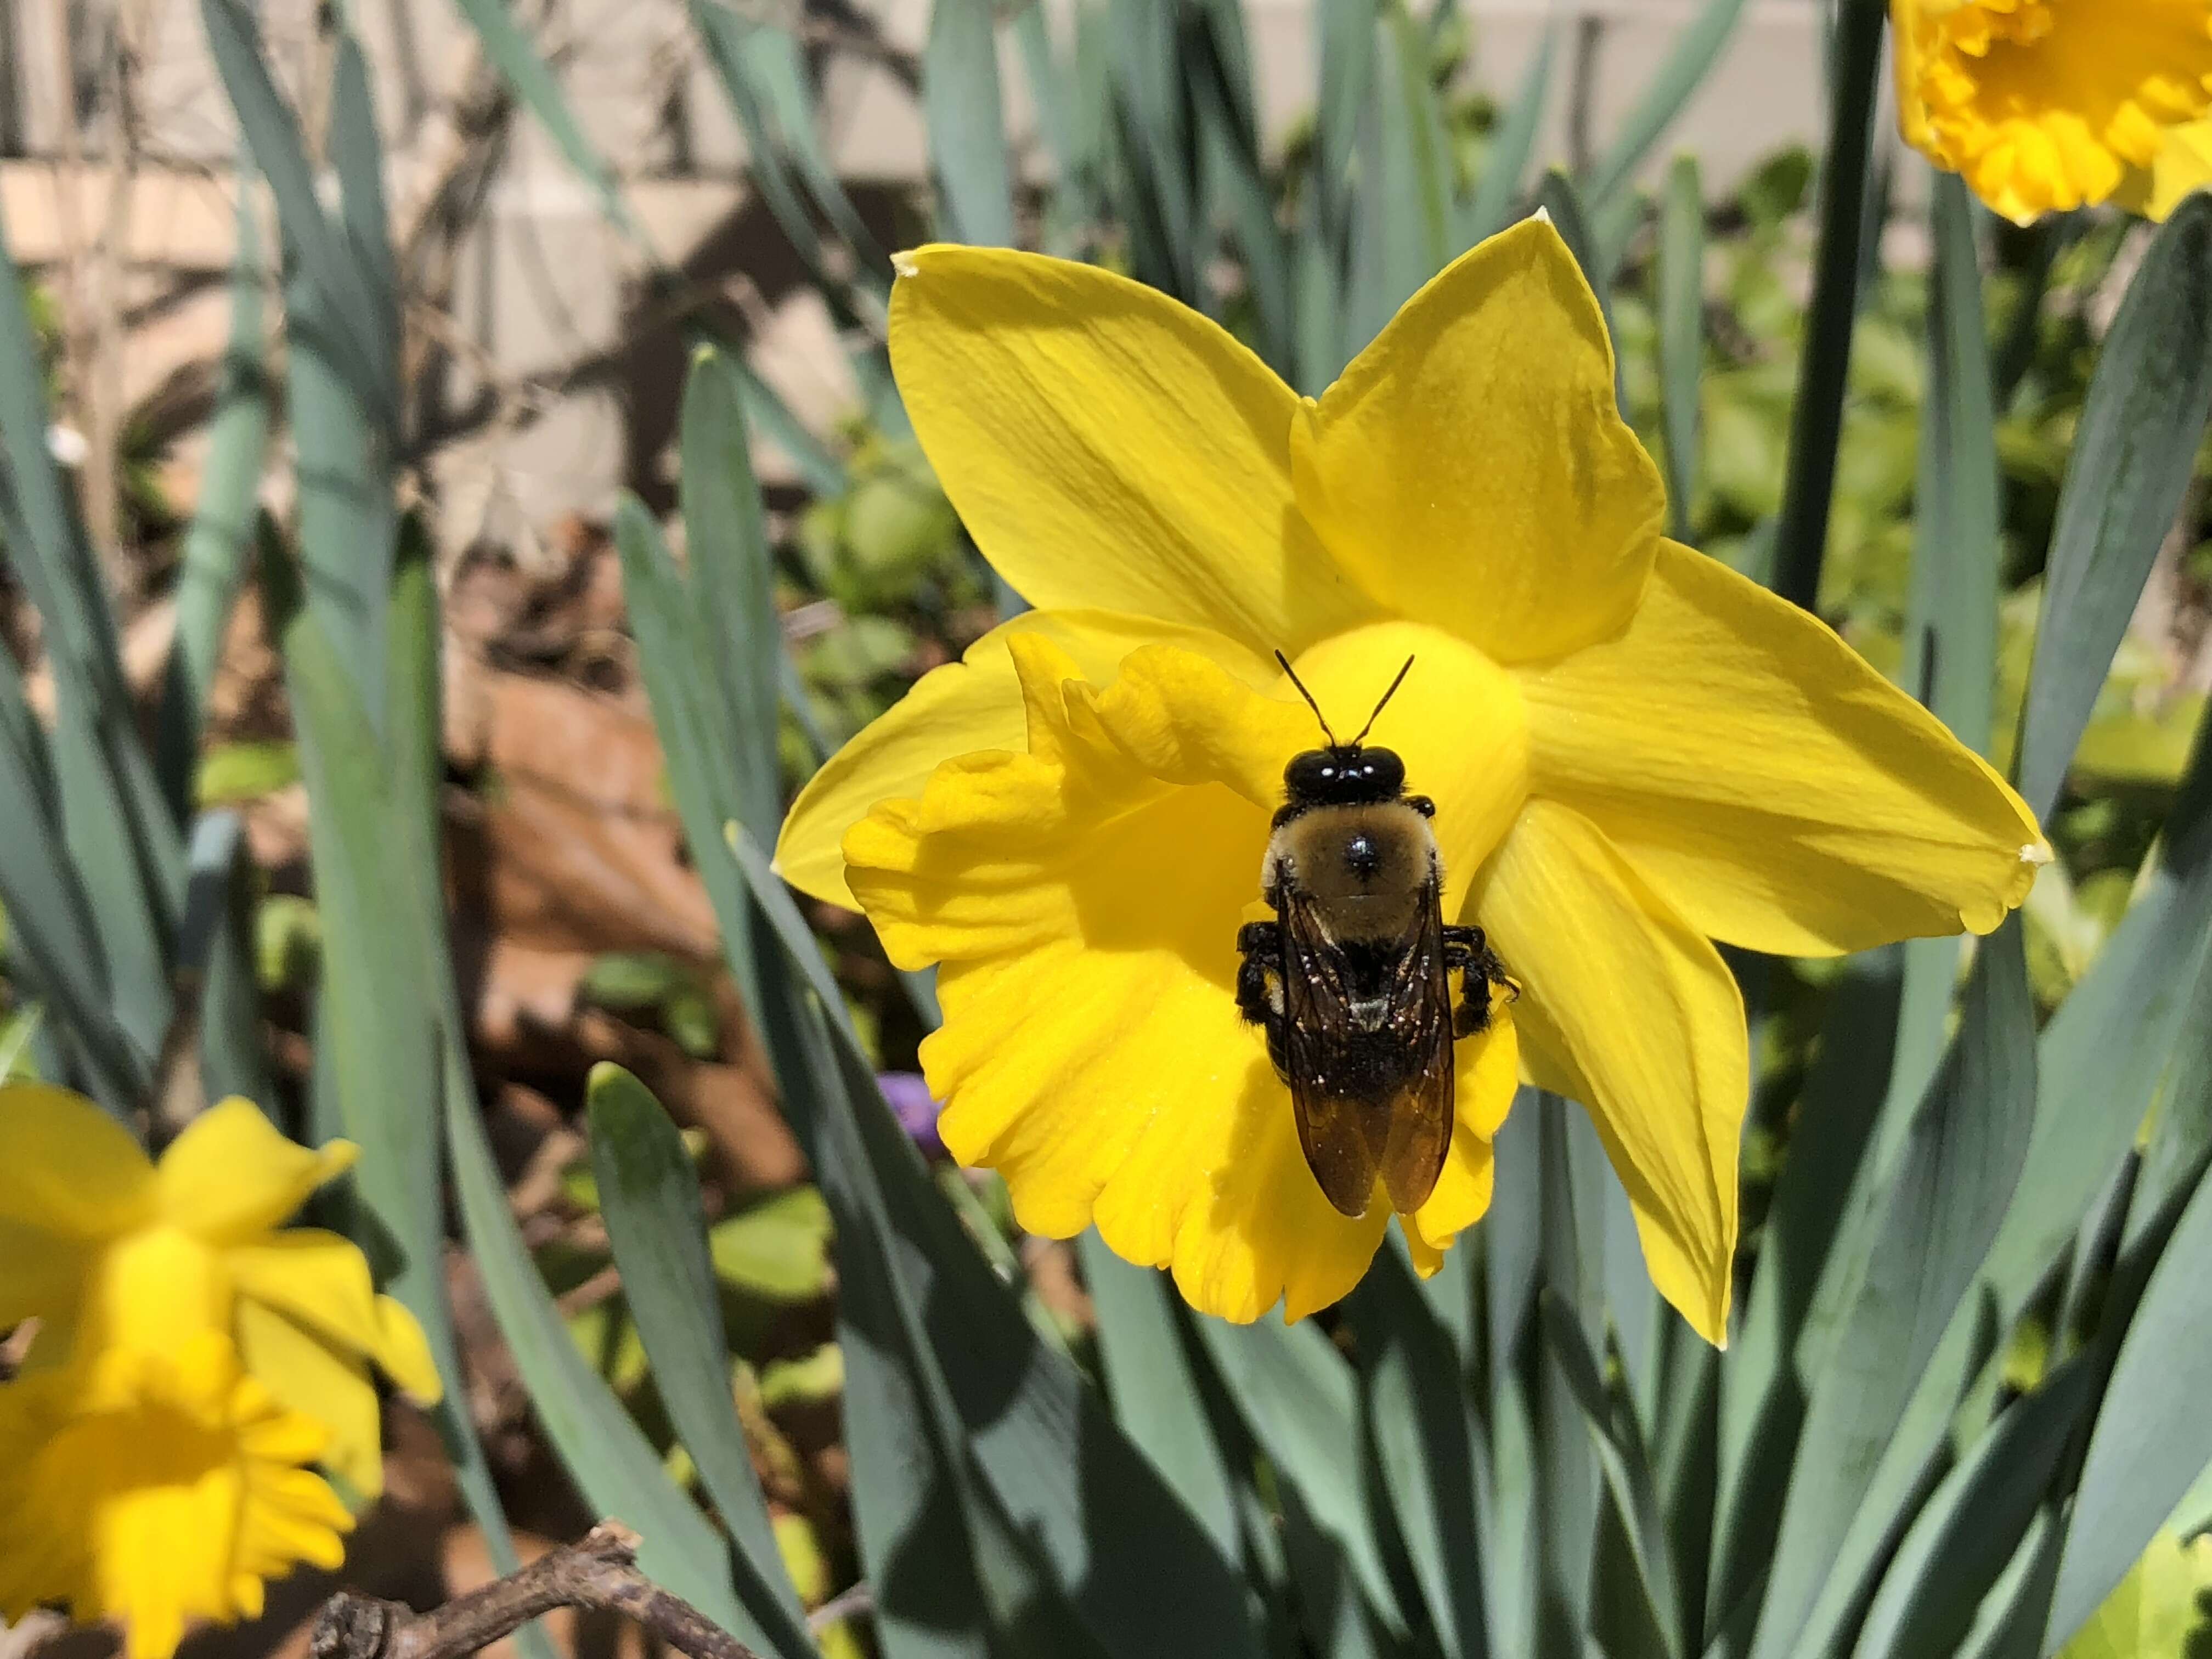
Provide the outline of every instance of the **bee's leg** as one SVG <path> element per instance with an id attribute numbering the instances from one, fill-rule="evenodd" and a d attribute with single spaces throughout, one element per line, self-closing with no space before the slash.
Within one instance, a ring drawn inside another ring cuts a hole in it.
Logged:
<path id="1" fill-rule="evenodd" d="M 1491 986 L 1504 986 L 1516 1000 L 1521 987 L 1506 971 L 1503 961 L 1490 945 L 1481 927 L 1448 926 L 1443 929 L 1443 951 L 1447 970 L 1459 972 L 1462 977 L 1462 1000 L 1455 1013 L 1455 1036 L 1461 1038 L 1487 1030 L 1491 1018 Z"/>
<path id="2" fill-rule="evenodd" d="M 1237 983 L 1237 1002 L 1243 1018 L 1265 1030 L 1271 1061 L 1279 1075 L 1286 1075 L 1286 1023 L 1281 970 L 1282 946 L 1279 923 L 1265 921 L 1247 924 L 1240 929 L 1237 943 L 1242 957 Z"/>
<path id="3" fill-rule="evenodd" d="M 1257 921 L 1241 927 L 1236 941 L 1241 959 L 1237 984 L 1237 999 L 1240 1013 L 1248 1023 L 1266 1027 L 1279 1024 L 1282 1015 L 1279 987 L 1281 946 L 1279 923 Z"/>

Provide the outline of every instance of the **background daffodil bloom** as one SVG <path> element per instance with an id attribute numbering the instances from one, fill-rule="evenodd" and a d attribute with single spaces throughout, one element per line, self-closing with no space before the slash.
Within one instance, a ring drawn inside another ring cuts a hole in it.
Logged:
<path id="1" fill-rule="evenodd" d="M 0 1090 L 0 1329 L 35 1316 L 42 1322 L 29 1361 L 42 1370 L 90 1363 L 111 1348 L 170 1352 L 204 1330 L 234 1340 L 246 1367 L 285 1407 L 314 1419 L 329 1431 L 323 1462 L 365 1498 L 381 1492 L 380 1417 L 370 1361 L 414 1398 L 434 1401 L 441 1385 L 419 1325 L 399 1303 L 376 1293 L 361 1250 L 339 1235 L 310 1229 L 277 1230 L 317 1188 L 351 1166 L 356 1149 L 341 1140 L 313 1152 L 284 1139 L 250 1101 L 232 1097 L 199 1115 L 154 1164 L 125 1129 L 81 1096 L 45 1085 L 12 1085 Z"/>
<path id="2" fill-rule="evenodd" d="M 1294 1319 L 1346 1293 L 1381 1242 L 1388 1202 L 1352 1220 L 1332 1208 L 1302 1160 L 1287 1093 L 1232 1000 L 1238 923 L 1260 915 L 1261 862 L 1286 760 L 1319 738 L 1268 652 L 1279 646 L 1339 724 L 1354 727 L 1409 653 L 1416 665 L 1372 734 L 1405 758 L 1409 788 L 1435 798 L 1448 920 L 1484 926 L 1524 991 L 1491 1035 L 1459 1044 L 1458 1121 L 1444 1177 L 1406 1230 L 1422 1271 L 1488 1206 L 1491 1145 L 1521 1074 L 1586 1103 L 1632 1200 L 1653 1280 L 1700 1333 L 1725 1334 L 1747 1061 L 1743 1006 L 1712 939 L 1771 952 L 1826 955 L 1911 935 L 1989 930 L 2023 899 L 2045 849 L 2026 807 L 1996 775 L 1814 618 L 1661 533 L 1660 477 L 1615 407 L 1613 357 L 1596 302 L 1554 228 L 1537 219 L 1490 239 L 1430 283 L 1319 400 L 1299 398 L 1216 325 L 1158 293 L 1096 269 L 1013 252 L 937 246 L 903 258 L 891 309 L 892 362 L 921 443 L 984 554 L 1038 609 L 1000 626 L 853 740 L 800 795 L 781 839 L 779 867 L 801 890 L 866 909 L 898 964 L 940 963 L 945 1024 L 921 1049 L 946 1146 L 963 1162 L 1000 1169 L 1026 1228 L 1064 1237 L 1091 1223 L 1128 1260 L 1169 1267 L 1195 1307 L 1244 1322 L 1281 1299 Z"/>
<path id="3" fill-rule="evenodd" d="M 2017 222 L 2121 197 L 2131 206 L 2161 218 L 2195 183 L 2180 184 L 2188 155 L 2166 149 L 2167 134 L 2212 111 L 2212 0 L 1893 0 L 1897 91 L 1903 135 L 1939 166 L 1959 173 L 1990 209 Z"/>
<path id="4" fill-rule="evenodd" d="M 322 1454 L 328 1431 L 310 1418 L 285 1410 L 261 1384 L 241 1372 L 234 1345 L 218 1331 L 199 1331 L 167 1352 L 123 1347 L 106 1351 L 83 1376 L 46 1370 L 0 1387 L 0 1615 L 12 1621 L 40 1603 L 65 1602 L 77 1620 L 121 1620 L 130 1659 L 168 1659 L 193 1618 L 227 1622 L 261 1613 L 264 1583 L 302 1562 L 329 1570 L 340 1565 L 351 1517 L 325 1481 L 302 1466 Z"/>
<path id="5" fill-rule="evenodd" d="M 2168 129 L 2163 133 L 2156 156 L 2148 168 L 2133 171 L 2116 198 L 2121 204 L 2145 216 L 2163 222 L 2189 194 L 2212 185 L 2212 120 L 2202 120 Z"/>

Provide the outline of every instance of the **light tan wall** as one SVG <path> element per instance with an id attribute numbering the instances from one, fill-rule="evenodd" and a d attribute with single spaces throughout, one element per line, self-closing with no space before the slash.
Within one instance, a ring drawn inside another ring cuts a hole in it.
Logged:
<path id="1" fill-rule="evenodd" d="M 605 512 L 617 487 L 649 472 L 660 411 L 646 405 L 673 396 L 667 343 L 636 338 L 636 258 L 603 228 L 592 198 L 528 121 L 517 121 L 479 222 L 461 247 L 446 327 L 468 342 L 448 372 L 453 404 L 488 383 L 505 392 L 504 416 L 440 459 L 447 535 L 524 536 L 567 511 Z M 806 417 L 827 427 L 849 404 L 851 388 L 820 304 L 788 281 L 787 258 L 743 184 L 743 143 L 710 72 L 694 50 L 682 0 L 516 0 L 520 14 L 543 22 L 568 97 L 594 141 L 629 179 L 634 204 L 664 260 L 693 260 L 749 308 L 759 364 Z M 152 270 L 220 270 L 230 258 L 233 125 L 191 0 L 3 0 L 12 126 L 33 159 L 0 164 L 0 197 L 18 260 L 52 268 L 104 213 L 107 184 L 96 167 L 66 198 L 52 160 L 64 150 L 58 40 L 69 19 L 84 47 L 119 3 L 139 40 L 146 166 L 126 217 L 133 257 Z M 1698 152 L 1719 185 L 1785 140 L 1816 142 L 1824 109 L 1815 0 L 1750 0 L 1735 43 L 1656 163 L 1679 146 Z M 1501 95 L 1516 87 L 1547 21 L 1559 21 L 1563 47 L 1542 145 L 1547 160 L 1568 156 L 1570 64 L 1583 17 L 1596 17 L 1589 127 L 1601 146 L 1702 0 L 1590 0 L 1555 9 L 1539 0 L 1464 0 L 1476 24 L 1475 76 Z M 373 67 L 395 216 L 404 223 L 456 152 L 451 112 L 480 68 L 473 39 L 453 0 L 347 0 Z M 903 185 L 921 177 L 925 142 L 914 96 L 883 64 L 837 52 L 830 57 L 819 112 L 834 161 L 850 180 Z M 1274 137 L 1310 106 L 1316 66 L 1308 0 L 1248 0 L 1264 122 Z M 225 313 L 219 289 L 173 307 L 131 337 L 127 380 L 136 395 L 221 345 Z M 326 70 L 314 33 L 315 0 L 261 0 L 261 23 L 278 76 L 313 116 Z M 857 0 L 860 13 L 893 52 L 919 52 L 929 0 Z M 1004 75 L 1016 134 L 1028 129 L 1029 102 L 1018 58 L 1006 43 Z M 597 358 L 614 364 L 590 386 L 521 396 Z M 106 133 L 98 122 L 78 142 L 96 163 Z"/>

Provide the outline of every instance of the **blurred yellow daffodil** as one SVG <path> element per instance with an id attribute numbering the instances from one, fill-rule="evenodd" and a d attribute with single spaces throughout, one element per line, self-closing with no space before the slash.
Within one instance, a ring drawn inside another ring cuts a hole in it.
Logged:
<path id="1" fill-rule="evenodd" d="M 343 1140 L 313 1152 L 281 1136 L 251 1102 L 233 1097 L 202 1113 L 153 1164 L 125 1130 L 84 1098 L 58 1088 L 19 1084 L 0 1088 L 0 1330 L 33 1316 L 42 1322 L 29 1360 L 40 1371 L 94 1363 L 109 1350 L 170 1352 L 204 1330 L 233 1340 L 246 1367 L 286 1407 L 323 1425 L 330 1437 L 322 1461 L 365 1498 L 382 1490 L 379 1407 L 368 1367 L 373 1362 L 408 1394 L 428 1402 L 440 1397 L 440 1379 L 418 1324 L 400 1304 L 374 1291 L 367 1262 L 351 1242 L 324 1231 L 279 1228 L 316 1188 L 351 1165 L 356 1150 Z"/>
<path id="2" fill-rule="evenodd" d="M 2184 193 L 2212 175 L 2208 167 L 2185 184 L 2189 153 L 2167 149 L 2167 134 L 2212 111 L 2212 0 L 1893 0 L 1898 100 L 1905 137 L 1939 166 L 1959 173 L 1990 209 L 2016 222 L 2119 198 L 2161 218 Z"/>
<path id="3" fill-rule="evenodd" d="M 1911 935 L 1990 929 L 2022 899 L 2045 852 L 2025 806 L 1993 772 L 1814 618 L 1699 554 L 1662 539 L 1659 475 L 1615 407 L 1613 356 L 1596 301 L 1555 229 L 1540 218 L 1490 239 L 1425 287 L 1321 399 L 1300 398 L 1220 327 L 1158 293 L 1099 270 L 1015 252 L 933 246 L 902 258 L 890 313 L 893 365 L 921 442 L 985 556 L 1036 605 L 932 675 L 830 760 L 793 807 L 778 866 L 802 890 L 866 909 L 899 965 L 940 964 L 945 1024 L 921 1051 L 954 1156 L 1003 1171 L 1024 1226 L 1064 1237 L 1091 1224 L 1127 1260 L 1169 1267 L 1195 1307 L 1244 1322 L 1281 1299 L 1294 1319 L 1346 1293 L 1380 1243 L 1390 1206 L 1340 1214 L 1304 1163 L 1287 1092 L 1235 1000 L 1239 924 L 1261 916 L 1260 872 L 1286 762 L 1318 732 L 1270 653 L 1280 647 L 1322 706 L 1355 726 L 1410 654 L 1415 667 L 1373 730 L 1434 805 L 1448 922 L 1480 923 L 1523 989 L 1491 1031 L 1458 1044 L 1457 1119 L 1444 1174 L 1405 1226 L 1422 1271 L 1488 1207 L 1493 1137 L 1522 1074 L 1586 1104 L 1632 1200 L 1654 1282 L 1709 1340 L 1724 1336 L 1748 1061 L 1743 1007 L 1712 939 L 1776 953 L 1826 955 Z"/>
<path id="4" fill-rule="evenodd" d="M 303 1466 L 322 1454 L 328 1432 L 311 1418 L 283 1409 L 264 1386 L 241 1372 L 233 1343 L 219 1331 L 198 1330 L 167 1352 L 122 1346 L 104 1351 L 83 1374 L 45 1370 L 0 1386 L 0 1614 L 11 1621 L 41 1603 L 65 1603 L 78 1621 L 122 1620 L 129 1659 L 168 1659 L 192 1618 L 227 1622 L 261 1613 L 264 1583 L 303 1562 L 328 1570 L 340 1565 L 351 1517 L 325 1480 Z"/>
<path id="5" fill-rule="evenodd" d="M 2134 171 L 2117 198 L 2122 204 L 2152 219 L 2164 221 L 2191 193 L 2212 186 L 2212 120 L 2202 120 L 2167 129 L 2163 134 L 2158 152 L 2148 168 Z"/>

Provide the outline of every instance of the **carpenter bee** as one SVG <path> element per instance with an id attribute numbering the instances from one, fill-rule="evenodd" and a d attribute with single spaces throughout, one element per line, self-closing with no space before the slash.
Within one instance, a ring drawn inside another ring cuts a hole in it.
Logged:
<path id="1" fill-rule="evenodd" d="M 1443 922 L 1441 864 L 1429 798 L 1405 793 L 1405 766 L 1396 752 L 1363 741 L 1413 665 L 1409 657 L 1356 738 L 1339 743 L 1314 698 L 1279 651 L 1277 659 L 1320 720 L 1327 746 L 1297 754 L 1285 769 L 1285 803 L 1275 812 L 1261 874 L 1262 894 L 1278 919 L 1246 924 L 1239 932 L 1238 1007 L 1244 1019 L 1264 1029 L 1273 1064 L 1290 1089 L 1304 1154 L 1323 1192 L 1337 1210 L 1356 1218 L 1368 1211 L 1378 1173 L 1395 1211 L 1413 1212 L 1429 1197 L 1446 1159 L 1455 1115 L 1454 1042 L 1490 1024 L 1492 985 L 1518 992 L 1480 928 Z M 1456 1009 L 1449 981 L 1462 979 Z"/>

